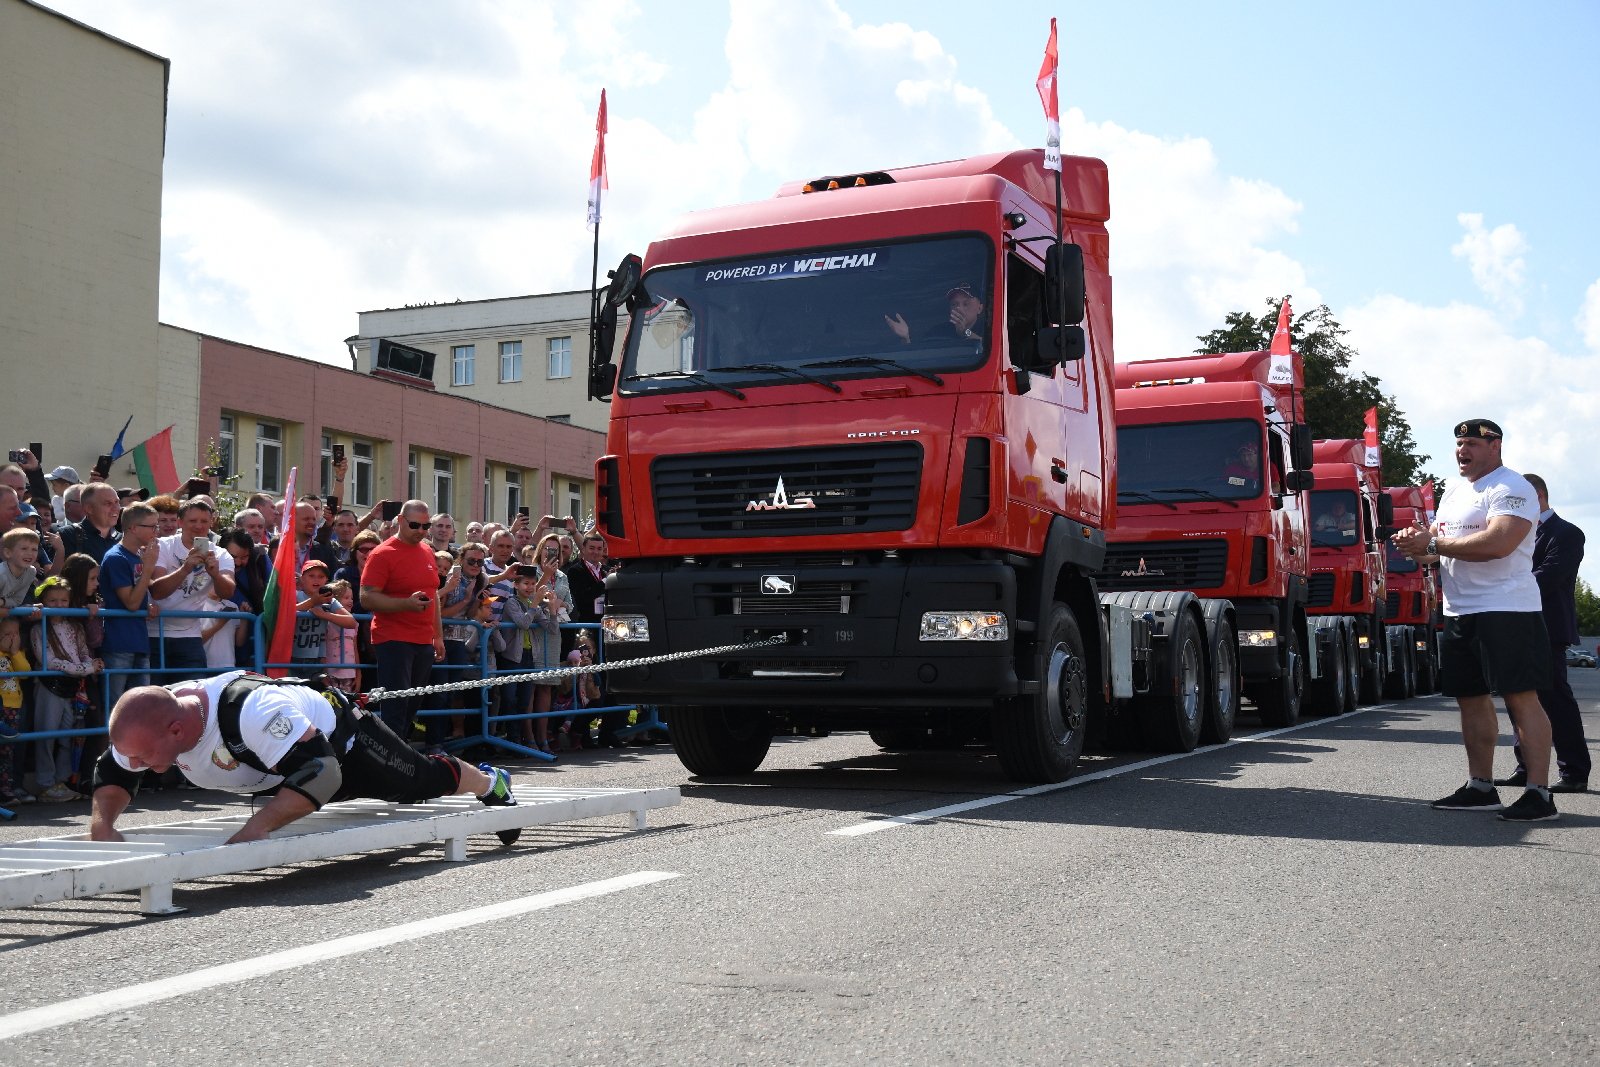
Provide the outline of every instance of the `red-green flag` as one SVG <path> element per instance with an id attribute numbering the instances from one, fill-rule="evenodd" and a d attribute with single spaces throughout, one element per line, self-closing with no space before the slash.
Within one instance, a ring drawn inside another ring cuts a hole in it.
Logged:
<path id="1" fill-rule="evenodd" d="M 292 655 L 296 616 L 297 594 L 295 521 L 296 477 L 298 468 L 292 468 L 289 474 L 280 523 L 278 546 L 264 600 L 261 632 L 266 635 L 267 647 L 264 663 L 288 663 Z M 268 667 L 265 672 L 273 678 L 287 675 L 287 667 Z"/>
<path id="2" fill-rule="evenodd" d="M 176 492 L 182 484 L 177 474 L 171 446 L 171 432 L 173 427 L 169 427 L 136 446 L 131 452 L 140 484 L 153 495 Z"/>

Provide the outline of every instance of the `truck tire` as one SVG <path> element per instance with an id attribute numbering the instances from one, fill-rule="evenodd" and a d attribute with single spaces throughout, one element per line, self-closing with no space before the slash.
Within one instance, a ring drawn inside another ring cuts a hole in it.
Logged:
<path id="1" fill-rule="evenodd" d="M 1347 677 L 1344 712 L 1349 713 L 1357 710 L 1360 681 L 1359 651 L 1354 629 L 1347 625 L 1341 625 L 1341 632 L 1344 649 L 1344 663 Z"/>
<path id="2" fill-rule="evenodd" d="M 869 738 L 881 749 L 887 751 L 908 751 L 922 748 L 922 736 L 927 732 L 908 727 L 884 727 L 869 730 Z"/>
<path id="3" fill-rule="evenodd" d="M 672 708 L 670 740 L 680 760 L 691 773 L 698 776 L 722 776 L 748 774 L 758 768 L 768 752 L 772 737 L 772 724 L 764 712 L 748 708 L 709 706 L 681 706 Z"/>
<path id="4" fill-rule="evenodd" d="M 1418 654 L 1417 691 L 1419 695 L 1430 695 L 1436 692 L 1438 687 L 1437 669 L 1432 650 L 1429 632 L 1421 626 L 1413 627 L 1415 635 L 1414 641 L 1421 641 L 1424 647 Z"/>
<path id="5" fill-rule="evenodd" d="M 1287 651 L 1291 666 L 1280 678 L 1267 680 L 1257 692 L 1257 704 L 1263 725 L 1272 728 L 1293 726 L 1299 721 L 1305 685 L 1305 670 L 1298 631 L 1291 626 L 1288 631 Z"/>
<path id="6" fill-rule="evenodd" d="M 1346 643 L 1342 632 L 1336 632 L 1332 650 L 1321 678 L 1311 683 L 1307 698 L 1311 712 L 1318 716 L 1330 716 L 1342 714 L 1349 698 L 1348 688 L 1349 676 L 1346 660 Z"/>
<path id="7" fill-rule="evenodd" d="M 1403 700 L 1414 693 L 1415 687 L 1413 672 L 1414 662 L 1408 641 L 1403 640 L 1397 660 L 1385 680 L 1384 697 L 1393 700 Z"/>
<path id="8" fill-rule="evenodd" d="M 1187 752 L 1195 748 L 1200 736 L 1207 698 L 1206 658 L 1199 628 L 1191 611 L 1181 611 L 1176 614 L 1167 645 L 1164 672 L 1153 680 L 1150 692 L 1135 699 L 1134 706 L 1141 734 L 1147 747 L 1164 752 Z"/>
<path id="9" fill-rule="evenodd" d="M 1216 744 L 1229 740 L 1236 720 L 1241 700 L 1236 638 L 1234 628 L 1228 620 L 1220 619 L 1214 628 L 1210 638 L 1210 648 L 1207 660 L 1208 674 L 1205 713 L 1202 723 L 1200 738 L 1206 744 Z"/>
<path id="10" fill-rule="evenodd" d="M 1083 748 L 1088 725 L 1088 691 L 1083 640 L 1076 618 L 1064 604 L 1053 602 L 1038 645 L 1043 651 L 1043 675 L 1037 694 L 1015 698 L 998 707 L 991 716 L 995 744 L 1003 773 L 1012 780 L 1036 782 L 1065 781 L 1073 772 Z"/>
<path id="11" fill-rule="evenodd" d="M 1385 658 L 1382 643 L 1384 636 L 1382 624 L 1374 617 L 1369 623 L 1369 642 L 1374 651 L 1375 663 L 1369 668 L 1365 663 L 1361 664 L 1359 695 L 1360 703 L 1369 705 L 1381 703 L 1383 699 Z"/>

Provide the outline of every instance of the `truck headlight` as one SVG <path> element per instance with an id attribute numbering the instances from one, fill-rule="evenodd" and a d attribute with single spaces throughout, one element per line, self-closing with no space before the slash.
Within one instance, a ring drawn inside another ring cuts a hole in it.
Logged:
<path id="1" fill-rule="evenodd" d="M 991 641 L 1008 639 L 1009 633 L 1007 619 L 1003 613 L 962 611 L 938 611 L 924 613 L 921 619 L 919 641 L 947 641 L 968 640 Z"/>
<path id="2" fill-rule="evenodd" d="M 1272 629 L 1245 629 L 1237 631 L 1237 645 L 1248 648 L 1275 647 L 1277 639 L 1276 631 Z"/>
<path id="3" fill-rule="evenodd" d="M 648 642 L 650 638 L 647 616 L 641 615 L 604 615 L 601 621 L 601 630 L 607 642 L 623 643 L 638 642 Z"/>

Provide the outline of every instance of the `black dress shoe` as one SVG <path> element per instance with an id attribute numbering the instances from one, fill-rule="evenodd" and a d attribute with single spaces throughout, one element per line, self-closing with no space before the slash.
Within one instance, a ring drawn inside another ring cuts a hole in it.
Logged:
<path id="1" fill-rule="evenodd" d="M 1549 787 L 1551 793 L 1587 793 L 1587 780 L 1563 776 Z"/>
<path id="2" fill-rule="evenodd" d="M 1494 779 L 1494 785 L 1499 786 L 1507 786 L 1522 787 L 1527 785 L 1527 773 L 1525 768 L 1519 767 L 1510 777 Z"/>

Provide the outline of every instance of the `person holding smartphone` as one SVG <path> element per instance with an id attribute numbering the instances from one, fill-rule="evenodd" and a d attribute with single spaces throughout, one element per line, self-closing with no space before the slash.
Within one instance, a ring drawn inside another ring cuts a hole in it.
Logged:
<path id="1" fill-rule="evenodd" d="M 429 506 L 421 500 L 409 500 L 400 507 L 396 536 L 383 542 L 369 554 L 360 575 L 361 605 L 374 616 L 371 631 L 379 687 L 398 691 L 427 685 L 434 663 L 447 660 L 437 596 L 439 577 L 433 549 L 426 543 L 431 523 Z M 412 721 L 424 697 L 382 700 L 379 713 L 385 724 L 401 739 L 410 739 Z"/>
<path id="2" fill-rule="evenodd" d="M 160 540 L 150 592 L 163 615 L 146 623 L 150 640 L 150 668 L 157 681 L 193 676 L 182 672 L 208 668 L 202 633 L 204 618 L 172 618 L 166 613 L 204 611 L 206 600 L 230 600 L 235 588 L 233 557 L 211 538 L 214 513 L 211 501 L 203 495 L 184 501 L 180 513 L 180 532 Z M 175 673 L 161 675 L 164 654 L 164 670 Z"/>

